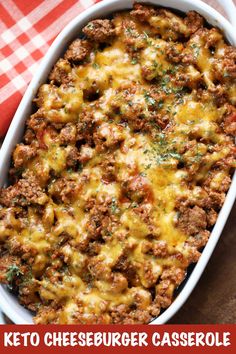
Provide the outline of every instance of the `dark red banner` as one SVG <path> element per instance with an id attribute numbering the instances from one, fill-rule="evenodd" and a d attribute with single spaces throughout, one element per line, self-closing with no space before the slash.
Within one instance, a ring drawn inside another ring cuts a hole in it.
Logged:
<path id="1" fill-rule="evenodd" d="M 236 353 L 236 325 L 121 325 L 108 326 L 92 325 L 71 325 L 67 326 L 49 325 L 30 326 L 22 325 L 2 325 L 0 328 L 0 352 L 5 354 L 10 353 L 28 353 L 30 352 L 43 354 L 52 353 L 110 353 L 114 354 L 119 353 L 158 353 L 162 354 L 175 353 L 226 353 Z"/>

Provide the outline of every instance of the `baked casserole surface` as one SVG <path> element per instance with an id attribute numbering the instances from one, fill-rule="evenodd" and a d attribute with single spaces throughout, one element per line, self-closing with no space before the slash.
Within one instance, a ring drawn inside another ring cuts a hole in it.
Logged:
<path id="1" fill-rule="evenodd" d="M 114 14 L 112 18 L 93 20 L 84 27 L 81 36 L 73 41 L 49 74 L 48 82 L 41 86 L 34 101 L 35 111 L 27 120 L 23 141 L 14 149 L 10 174 L 10 186 L 0 189 L 0 281 L 17 295 L 21 304 L 35 313 L 35 323 L 79 324 L 102 323 L 148 323 L 173 302 L 177 289 L 184 279 L 189 265 L 198 261 L 223 204 L 235 164 L 236 100 L 236 49 L 227 44 L 219 29 L 208 26 L 200 15 L 192 11 L 183 16 L 166 9 L 136 4 L 132 10 Z"/>

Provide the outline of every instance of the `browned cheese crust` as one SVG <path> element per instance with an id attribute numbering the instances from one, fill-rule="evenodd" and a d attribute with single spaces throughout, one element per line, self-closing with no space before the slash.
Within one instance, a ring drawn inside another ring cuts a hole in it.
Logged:
<path id="1" fill-rule="evenodd" d="M 14 149 L 10 174 L 11 186 L 0 189 L 0 281 L 17 295 L 21 304 L 35 313 L 35 323 L 77 324 L 84 323 L 148 323 L 172 303 L 178 287 L 185 278 L 189 265 L 199 259 L 201 251 L 207 242 L 230 185 L 235 162 L 236 104 L 236 50 L 225 42 L 223 35 L 217 28 L 210 28 L 199 14 L 191 11 L 183 17 L 165 9 L 136 4 L 132 10 L 116 14 L 110 19 L 95 19 L 84 27 L 80 38 L 75 39 L 52 69 L 48 81 L 40 87 L 34 102 L 37 108 L 27 120 L 23 141 Z"/>

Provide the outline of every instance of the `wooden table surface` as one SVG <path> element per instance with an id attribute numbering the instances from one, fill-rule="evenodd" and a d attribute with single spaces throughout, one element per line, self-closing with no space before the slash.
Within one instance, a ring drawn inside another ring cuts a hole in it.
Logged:
<path id="1" fill-rule="evenodd" d="M 175 316 L 168 322 L 172 324 L 184 324 L 227 323 L 236 323 L 236 202 L 235 204 L 220 239 L 210 260 L 199 282 L 187 301 Z M 224 14 L 224 13 L 215 0 L 208 0 L 207 3 Z"/>

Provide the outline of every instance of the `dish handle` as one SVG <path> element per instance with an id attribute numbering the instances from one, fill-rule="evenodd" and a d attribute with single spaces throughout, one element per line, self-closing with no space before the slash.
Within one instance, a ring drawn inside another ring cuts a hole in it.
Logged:
<path id="1" fill-rule="evenodd" d="M 218 2 L 222 7 L 225 11 L 232 25 L 236 28 L 236 7 L 233 1 L 234 0 L 217 0 Z"/>

